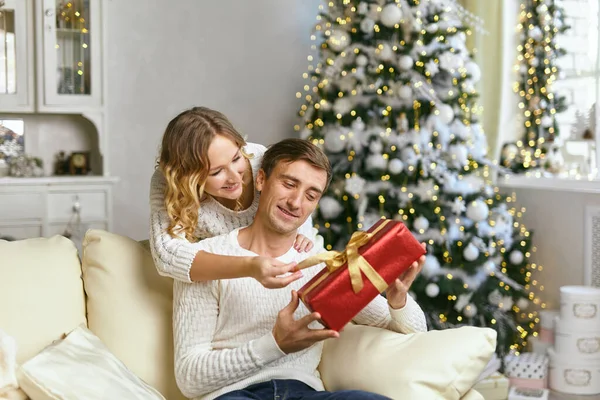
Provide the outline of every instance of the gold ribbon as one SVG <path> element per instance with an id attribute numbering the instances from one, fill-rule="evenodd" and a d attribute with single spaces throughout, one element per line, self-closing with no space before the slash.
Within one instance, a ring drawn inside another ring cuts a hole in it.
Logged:
<path id="1" fill-rule="evenodd" d="M 363 287 L 363 280 L 361 275 L 361 271 L 381 293 L 386 290 L 388 284 L 359 252 L 359 248 L 368 243 L 391 220 L 384 220 L 373 232 L 358 231 L 354 232 L 344 251 L 340 252 L 336 251 L 329 251 L 315 255 L 306 259 L 297 265 L 297 270 L 303 269 L 325 262 L 328 272 L 306 289 L 303 294 L 308 293 L 322 282 L 327 276 L 347 263 L 353 289 L 355 293 L 359 293 Z"/>

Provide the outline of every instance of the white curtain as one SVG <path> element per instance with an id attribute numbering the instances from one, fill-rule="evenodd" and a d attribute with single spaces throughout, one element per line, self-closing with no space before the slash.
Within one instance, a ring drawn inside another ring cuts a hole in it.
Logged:
<path id="1" fill-rule="evenodd" d="M 513 85 L 517 77 L 514 67 L 516 61 L 518 40 L 516 32 L 516 27 L 518 22 L 519 0 L 458 0 L 467 10 L 483 19 L 486 33 L 480 33 L 474 30 L 468 41 L 468 46 L 477 50 L 475 60 L 481 68 L 482 76 L 477 88 L 480 94 L 479 105 L 483 106 L 483 113 L 481 117 L 490 148 L 490 158 L 499 159 L 500 150 L 503 143 L 516 140 L 521 136 L 521 131 L 518 118 L 517 96 L 513 91 Z"/>

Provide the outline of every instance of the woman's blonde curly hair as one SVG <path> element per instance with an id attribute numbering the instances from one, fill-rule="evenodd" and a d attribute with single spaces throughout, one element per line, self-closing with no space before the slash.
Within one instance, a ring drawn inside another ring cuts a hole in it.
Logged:
<path id="1" fill-rule="evenodd" d="M 194 234 L 198 221 L 198 213 L 204 193 L 204 188 L 210 167 L 208 156 L 208 149 L 215 135 L 221 135 L 230 139 L 241 149 L 246 145 L 245 140 L 228 119 L 220 112 L 204 107 L 194 107 L 181 113 L 170 121 L 163 135 L 158 165 L 166 180 L 165 205 L 170 222 L 167 230 L 170 235 L 175 236 L 184 234 L 187 240 L 196 241 Z M 244 156 L 249 157 L 243 152 Z"/>

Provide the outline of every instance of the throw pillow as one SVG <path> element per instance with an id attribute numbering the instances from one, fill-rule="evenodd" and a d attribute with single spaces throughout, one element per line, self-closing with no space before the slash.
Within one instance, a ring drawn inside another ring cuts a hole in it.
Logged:
<path id="1" fill-rule="evenodd" d="M 494 353 L 496 345 L 496 331 L 489 328 L 467 327 L 409 334 L 400 334 L 379 328 L 355 325 L 347 325 L 337 340 L 326 340 L 319 369 L 325 386 L 328 390 L 358 389 L 373 392 L 395 399 L 411 400 L 434 399 L 460 399 L 468 393 Z"/>
<path id="2" fill-rule="evenodd" d="M 24 363 L 18 370 L 18 380 L 22 390 L 33 400 L 76 400 L 83 399 L 90 400 L 113 399 L 165 400 L 161 394 L 144 382 L 124 366 L 92 332 L 83 326 L 79 326 L 63 339 L 59 340 L 47 347 L 32 359 Z"/>

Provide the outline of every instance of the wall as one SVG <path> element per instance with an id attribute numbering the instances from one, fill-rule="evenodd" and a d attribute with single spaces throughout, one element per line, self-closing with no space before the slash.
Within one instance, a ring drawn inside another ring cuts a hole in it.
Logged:
<path id="1" fill-rule="evenodd" d="M 109 151 L 111 174 L 121 179 L 114 192 L 115 232 L 139 239 L 147 238 L 149 213 L 148 200 L 149 184 L 161 136 L 169 120 L 182 110 L 195 105 L 204 105 L 223 111 L 251 141 L 268 144 L 286 137 L 294 136 L 293 127 L 300 104 L 294 95 L 303 85 L 302 73 L 306 71 L 311 31 L 320 2 L 316 0 L 291 1 L 259 0 L 248 1 L 230 0 L 209 1 L 181 0 L 168 2 L 155 0 L 108 0 L 107 109 L 107 131 L 110 136 Z"/>
<path id="2" fill-rule="evenodd" d="M 559 288 L 564 285 L 581 285 L 585 283 L 584 275 L 585 255 L 587 250 L 585 232 L 586 206 L 600 207 L 600 191 L 597 184 L 590 183 L 591 190 L 587 192 L 564 190 L 556 187 L 540 188 L 513 188 L 502 183 L 501 188 L 504 193 L 515 193 L 518 207 L 525 207 L 526 211 L 523 215 L 523 222 L 527 228 L 533 232 L 533 242 L 537 250 L 532 256 L 532 262 L 541 264 L 543 268 L 542 273 L 538 273 L 540 284 L 545 287 L 542 299 L 548 303 L 549 308 L 558 308 L 560 303 Z"/>

